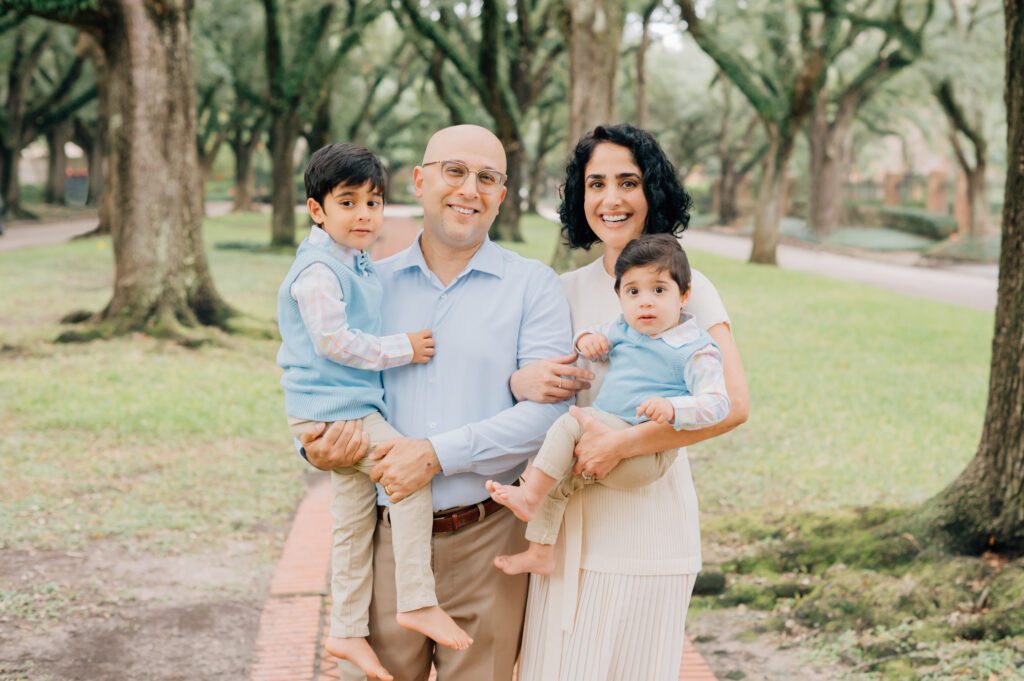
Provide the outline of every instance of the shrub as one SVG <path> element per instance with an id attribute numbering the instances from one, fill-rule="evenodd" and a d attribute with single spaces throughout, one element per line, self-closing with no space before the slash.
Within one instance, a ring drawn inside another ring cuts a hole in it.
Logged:
<path id="1" fill-rule="evenodd" d="M 931 213 L 916 208 L 887 206 L 879 208 L 879 217 L 882 225 L 889 228 L 935 239 L 944 239 L 956 232 L 957 226 L 955 219 L 950 216 Z"/>

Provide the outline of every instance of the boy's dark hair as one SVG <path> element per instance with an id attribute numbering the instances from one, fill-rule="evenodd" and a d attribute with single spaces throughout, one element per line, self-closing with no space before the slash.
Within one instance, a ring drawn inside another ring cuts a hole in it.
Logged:
<path id="1" fill-rule="evenodd" d="M 383 195 L 387 192 L 387 172 L 379 158 L 363 146 L 348 142 L 329 144 L 319 149 L 312 154 L 305 170 L 304 177 L 306 196 L 315 200 L 322 206 L 325 198 L 338 186 L 349 186 L 358 187 L 368 182 Z"/>
<path id="2" fill-rule="evenodd" d="M 677 283 L 681 294 L 686 293 L 691 286 L 691 270 L 687 256 L 676 238 L 669 234 L 651 234 L 641 236 L 627 244 L 617 259 L 615 266 L 615 290 L 618 294 L 623 275 L 630 269 L 654 265 L 661 271 L 668 271 L 672 279 Z"/>
<path id="3" fill-rule="evenodd" d="M 607 142 L 628 148 L 641 172 L 643 189 L 648 205 L 648 211 L 644 234 L 668 233 L 678 236 L 685 230 L 689 223 L 692 200 L 681 184 L 676 170 L 657 141 L 647 131 L 628 124 L 598 126 L 581 138 L 572 152 L 566 167 L 565 182 L 562 186 L 562 201 L 559 210 L 563 238 L 573 248 L 588 249 L 599 239 L 588 224 L 584 211 L 585 171 L 596 146 Z"/>

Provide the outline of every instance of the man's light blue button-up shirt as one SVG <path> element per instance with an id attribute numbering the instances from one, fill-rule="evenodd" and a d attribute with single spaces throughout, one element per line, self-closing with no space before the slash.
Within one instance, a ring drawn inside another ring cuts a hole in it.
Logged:
<path id="1" fill-rule="evenodd" d="M 570 354 L 572 333 L 569 308 L 559 279 L 549 267 L 501 248 L 487 238 L 464 270 L 446 288 L 427 266 L 418 239 L 406 250 L 375 264 L 384 289 L 382 335 L 431 329 L 436 342 L 436 356 L 427 364 L 411 364 L 382 372 L 390 423 L 406 437 L 430 439 L 443 469 L 432 481 L 433 509 L 440 510 L 477 503 L 489 497 L 483 483 L 490 478 L 509 484 L 523 471 L 525 461 L 537 451 L 549 427 L 567 409 L 568 403 L 544 404 L 514 401 L 508 382 L 513 371 L 534 361 Z M 378 485 L 378 502 L 387 505 L 387 497 Z"/>

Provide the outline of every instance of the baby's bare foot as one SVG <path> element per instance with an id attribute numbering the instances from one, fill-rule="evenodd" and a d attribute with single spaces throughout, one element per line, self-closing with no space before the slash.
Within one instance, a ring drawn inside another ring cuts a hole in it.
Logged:
<path id="1" fill-rule="evenodd" d="M 529 549 L 523 553 L 495 557 L 494 563 L 497 568 L 510 575 L 515 575 L 527 572 L 542 575 L 550 575 L 554 570 L 555 564 L 554 549 L 553 545 L 544 545 L 531 542 Z"/>
<path id="2" fill-rule="evenodd" d="M 536 495 L 529 490 L 527 486 L 502 485 L 493 481 L 486 481 L 486 488 L 490 493 L 493 499 L 500 504 L 509 508 L 518 519 L 527 522 L 533 519 L 537 512 L 543 499 L 541 495 Z"/>
<path id="3" fill-rule="evenodd" d="M 432 606 L 418 609 L 413 611 L 397 613 L 396 620 L 400 626 L 420 633 L 430 638 L 439 644 L 457 650 L 465 650 L 474 642 L 465 631 L 457 625 L 454 621 L 444 610 L 437 606 Z"/>
<path id="4" fill-rule="evenodd" d="M 383 681 L 393 681 L 394 677 L 385 669 L 365 638 L 357 637 L 348 638 L 334 637 L 328 637 L 325 643 L 325 648 L 329 654 L 337 658 L 348 660 L 356 665 L 365 673 L 368 678 Z"/>

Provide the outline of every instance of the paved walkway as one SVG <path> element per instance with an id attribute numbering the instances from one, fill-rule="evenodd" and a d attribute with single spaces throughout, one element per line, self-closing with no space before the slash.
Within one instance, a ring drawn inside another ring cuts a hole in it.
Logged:
<path id="1" fill-rule="evenodd" d="M 778 247 L 777 258 L 779 268 L 816 274 L 846 281 L 865 284 L 911 296 L 951 303 L 977 309 L 993 311 L 996 303 L 998 270 L 994 265 L 954 265 L 938 268 L 884 262 L 784 244 Z M 749 237 L 692 229 L 685 232 L 682 241 L 684 247 L 713 253 L 724 257 L 747 261 L 751 250 L 751 241 Z M 541 207 L 540 212 L 547 219 L 557 222 L 557 215 L 552 207 Z"/>
<path id="2" fill-rule="evenodd" d="M 261 617 L 249 681 L 317 681 L 341 678 L 335 660 L 323 653 L 322 644 L 329 626 L 327 620 L 330 609 L 329 568 L 331 538 L 330 487 L 325 478 L 313 486 L 300 504 L 275 572 Z M 679 681 L 717 681 L 715 677 L 693 644 L 688 639 L 680 669 Z"/>
<path id="3" fill-rule="evenodd" d="M 25 220 L 7 222 L 5 234 L 0 238 L 0 252 L 57 244 L 66 242 L 91 231 L 97 227 L 98 219 L 96 215 L 83 217 L 41 221 Z M 206 215 L 213 218 L 230 212 L 232 204 L 227 201 L 207 201 L 206 206 Z"/>

